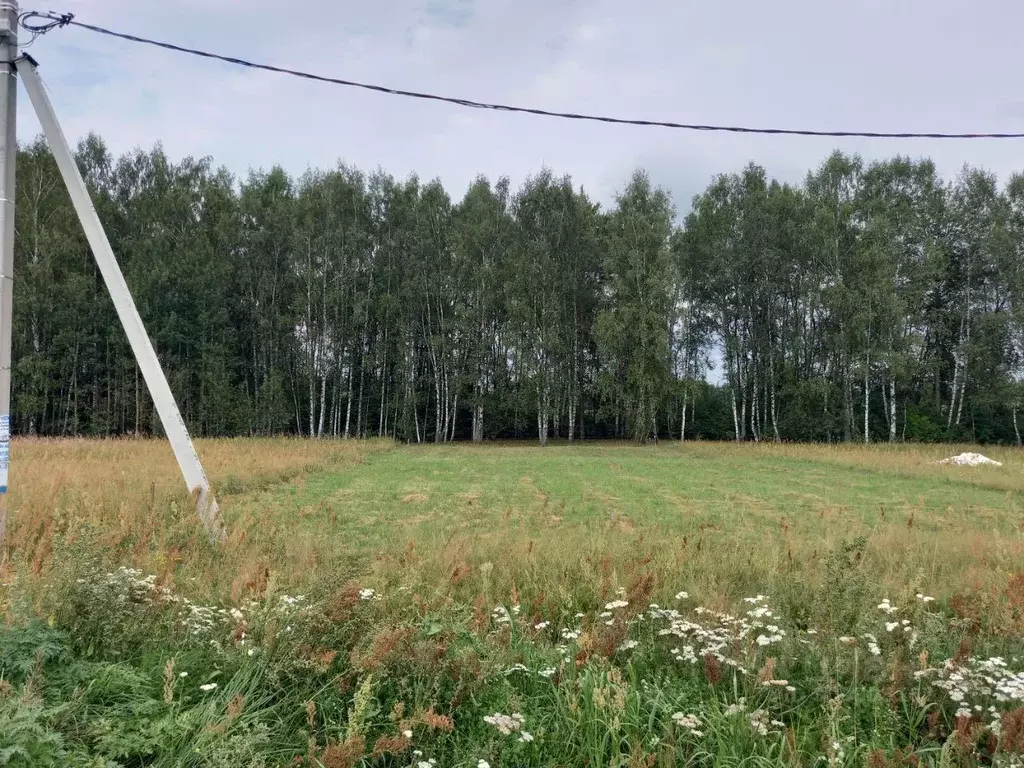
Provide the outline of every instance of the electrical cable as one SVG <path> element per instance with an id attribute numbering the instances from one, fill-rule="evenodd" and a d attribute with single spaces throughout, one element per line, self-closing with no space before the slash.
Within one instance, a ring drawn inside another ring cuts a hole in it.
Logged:
<path id="1" fill-rule="evenodd" d="M 844 138 L 911 139 L 1024 139 L 1024 133 L 994 132 L 949 133 L 943 132 L 889 132 L 854 130 L 819 130 L 685 123 L 670 121 L 625 118 L 552 110 L 478 101 L 468 99 L 402 89 L 338 78 L 246 60 L 116 31 L 75 20 L 73 13 L 60 14 L 41 12 L 27 12 L 20 16 L 21 26 L 29 32 L 44 34 L 55 28 L 73 26 L 111 37 L 258 70 L 288 75 L 313 81 L 367 90 L 386 94 L 447 103 L 470 108 L 535 115 L 562 119 L 644 127 L 658 127 L 690 131 Z"/>

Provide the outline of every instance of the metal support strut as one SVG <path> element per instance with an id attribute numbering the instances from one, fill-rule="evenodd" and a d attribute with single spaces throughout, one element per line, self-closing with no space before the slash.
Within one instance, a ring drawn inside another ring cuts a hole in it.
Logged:
<path id="1" fill-rule="evenodd" d="M 217 503 L 188 431 L 106 235 L 39 75 L 35 60 L 23 54 L 15 64 L 54 156 L 101 273 L 144 379 L 189 491 L 196 495 L 197 511 L 211 539 L 220 540 L 225 534 Z M 9 305 L 9 301 L 2 306 L 8 317 L 2 321 L 5 333 L 10 334 Z M 12 138 L 9 148 L 12 158 L 16 147 Z M 13 161 L 8 165 L 13 175 Z M 0 96 L 0 110 L 4 102 Z M 7 88 L 5 81 L 0 88 Z"/>

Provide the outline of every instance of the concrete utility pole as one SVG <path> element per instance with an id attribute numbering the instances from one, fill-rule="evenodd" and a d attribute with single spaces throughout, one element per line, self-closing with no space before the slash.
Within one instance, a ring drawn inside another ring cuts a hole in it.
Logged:
<path id="1" fill-rule="evenodd" d="M 103 278 L 172 448 L 189 492 L 196 494 L 197 511 L 212 541 L 223 538 L 224 530 L 217 503 L 172 392 L 101 223 L 71 150 L 63 133 L 33 60 L 27 55 L 18 59 L 16 66 L 54 157 Z"/>
<path id="2" fill-rule="evenodd" d="M 12 341 L 12 310 L 15 221 L 15 166 L 17 153 L 16 120 L 17 75 L 14 61 L 17 56 L 18 5 L 16 0 L 0 0 L 0 560 L 4 559 L 8 513 L 7 498 L 9 459 Z"/>
<path id="3" fill-rule="evenodd" d="M 6 551 L 8 469 L 9 465 L 13 271 L 15 227 L 15 162 L 17 153 L 16 108 L 17 75 L 20 74 L 101 273 L 144 379 L 189 491 L 196 496 L 196 510 L 212 540 L 223 539 L 224 531 L 217 503 L 186 426 L 91 199 L 89 193 L 31 57 L 19 54 L 17 45 L 18 7 L 16 0 L 0 0 L 0 559 Z"/>

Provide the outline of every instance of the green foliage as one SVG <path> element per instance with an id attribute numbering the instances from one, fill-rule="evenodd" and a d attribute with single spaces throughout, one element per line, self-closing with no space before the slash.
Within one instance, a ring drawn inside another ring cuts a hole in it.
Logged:
<path id="1" fill-rule="evenodd" d="M 263 722 L 254 725 L 245 725 L 227 737 L 215 741 L 203 752 L 201 765 L 205 768 L 268 768 L 267 755 L 271 748 L 270 730 Z"/>
<path id="2" fill-rule="evenodd" d="M 67 646 L 65 634 L 48 626 L 43 621 L 35 620 L 24 625 L 12 627 L 0 634 L 0 678 L 20 683 L 25 681 L 33 668 L 39 664 L 48 664 L 63 661 L 67 655 Z"/>
<path id="3" fill-rule="evenodd" d="M 0 698 L 0 766 L 15 768 L 44 768 L 62 766 L 64 754 L 62 736 L 49 728 L 45 712 L 41 702 L 30 696 Z"/>
<path id="4" fill-rule="evenodd" d="M 437 182 L 404 181 L 344 166 L 291 178 L 280 167 L 235 179 L 207 159 L 171 160 L 159 147 L 114 158 L 94 135 L 81 143 L 77 158 L 189 427 L 200 435 L 387 436 L 419 442 L 465 438 L 627 436 L 644 439 L 678 434 L 684 402 L 692 412 L 687 431 L 709 438 L 815 441 L 904 439 L 926 441 L 1017 442 L 1013 419 L 1024 374 L 1024 182 L 1017 175 L 1001 190 L 992 175 L 970 168 L 946 184 L 930 161 L 898 157 L 874 163 L 834 152 L 798 186 L 779 184 L 756 164 L 714 179 L 678 227 L 669 195 L 637 171 L 605 212 L 569 179 L 544 170 L 513 191 L 506 180 L 477 179 L 458 201 Z M 40 138 L 19 148 L 16 263 L 20 297 L 14 306 L 13 427 L 22 434 L 103 436 L 161 432 L 158 421 L 45 143 Z M 709 378 L 719 382 L 701 410 L 680 384 Z"/>
<path id="5" fill-rule="evenodd" d="M 946 436 L 946 430 L 940 424 L 936 424 L 928 414 L 915 409 L 907 411 L 905 435 L 908 441 L 929 443 L 934 442 L 940 442 Z"/>
<path id="6" fill-rule="evenodd" d="M 867 538 L 862 536 L 850 541 L 844 541 L 838 547 L 828 554 L 822 598 L 825 626 L 833 636 L 856 634 L 867 590 L 867 583 L 862 564 L 867 542 Z"/>

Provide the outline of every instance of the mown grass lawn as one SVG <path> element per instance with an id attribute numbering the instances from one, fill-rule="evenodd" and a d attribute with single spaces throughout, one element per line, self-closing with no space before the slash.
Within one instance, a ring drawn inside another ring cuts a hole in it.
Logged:
<path id="1" fill-rule="evenodd" d="M 528 545 L 562 559 L 584 552 L 615 554 L 634 547 L 661 550 L 684 547 L 726 585 L 739 575 L 737 558 L 745 554 L 761 565 L 761 579 L 772 579 L 782 556 L 808 566 L 841 540 L 866 536 L 876 578 L 896 584 L 923 568 L 932 583 L 950 589 L 987 583 L 1024 558 L 1024 456 L 1015 450 L 989 451 L 1005 462 L 1002 468 L 939 467 L 933 462 L 949 453 L 950 448 L 827 447 L 700 444 L 644 446 L 585 443 L 541 447 L 519 444 L 395 447 L 291 485 L 278 486 L 235 505 L 233 513 L 249 525 L 261 514 L 271 514 L 276 534 L 288 535 L 297 557 L 309 546 L 321 557 L 375 555 L 417 543 L 425 554 L 457 547 L 469 561 L 489 558 L 498 550 L 518 553 Z"/>

